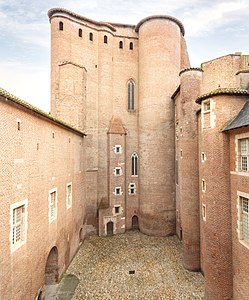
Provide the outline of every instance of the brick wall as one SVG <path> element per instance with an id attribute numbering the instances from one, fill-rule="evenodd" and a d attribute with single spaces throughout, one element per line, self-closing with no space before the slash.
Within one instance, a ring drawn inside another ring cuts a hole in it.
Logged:
<path id="1" fill-rule="evenodd" d="M 79 242 L 79 233 L 82 227 L 82 237 L 87 229 L 83 223 L 85 212 L 85 163 L 84 140 L 82 135 L 40 115 L 0 95 L 1 119 L 1 167 L 0 171 L 1 177 L 1 192 L 0 199 L 2 203 L 0 225 L 0 232 L 4 233 L 1 238 L 0 281 L 0 298 L 6 300 L 23 299 L 34 299 L 38 290 L 45 284 L 45 266 L 49 252 L 55 245 L 58 250 L 58 277 L 65 270 L 78 248 Z M 11 216 L 11 206 L 23 200 L 27 200 L 27 236 L 26 241 L 19 249 L 11 250 L 12 235 L 11 228 L 12 221 Z M 57 218 L 49 223 L 49 190 L 57 188 Z M 72 208 L 66 209 L 66 187 L 68 183 L 72 183 Z"/>

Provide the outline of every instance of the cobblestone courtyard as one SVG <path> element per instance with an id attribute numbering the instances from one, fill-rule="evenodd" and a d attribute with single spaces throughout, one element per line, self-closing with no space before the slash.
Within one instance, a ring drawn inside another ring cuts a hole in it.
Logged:
<path id="1" fill-rule="evenodd" d="M 199 273 L 193 272 L 189 272 L 182 267 L 181 258 L 181 244 L 175 236 L 166 238 L 150 237 L 138 232 L 128 232 L 122 235 L 107 237 L 101 237 L 91 236 L 85 240 L 70 266 L 66 274 L 73 274 L 80 280 L 74 295 L 73 300 L 87 299 L 151 299 L 203 299 L 204 291 L 204 285 L 203 276 Z"/>

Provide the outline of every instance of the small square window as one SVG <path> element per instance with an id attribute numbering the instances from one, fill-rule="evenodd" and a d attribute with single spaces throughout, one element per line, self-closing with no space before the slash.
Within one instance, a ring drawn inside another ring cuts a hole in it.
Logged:
<path id="1" fill-rule="evenodd" d="M 129 195 L 137 194 L 136 193 L 136 184 L 134 183 L 130 183 L 129 186 L 128 191 Z"/>
<path id="2" fill-rule="evenodd" d="M 121 153 L 122 153 L 122 149 L 121 145 L 115 145 L 113 148 L 114 152 L 118 154 Z"/>
<path id="3" fill-rule="evenodd" d="M 114 194 L 117 195 L 121 195 L 122 194 L 121 187 L 115 187 L 115 191 Z"/>
<path id="4" fill-rule="evenodd" d="M 122 171 L 121 167 L 116 167 L 114 170 L 114 175 L 117 176 L 121 176 L 122 175 Z"/>
<path id="5" fill-rule="evenodd" d="M 119 214 L 120 212 L 120 206 L 115 206 L 115 214 Z"/>

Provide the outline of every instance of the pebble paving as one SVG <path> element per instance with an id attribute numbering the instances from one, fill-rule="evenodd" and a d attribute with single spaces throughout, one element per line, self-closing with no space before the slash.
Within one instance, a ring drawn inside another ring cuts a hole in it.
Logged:
<path id="1" fill-rule="evenodd" d="M 124 299 L 147 299 L 151 300 L 168 299 L 204 299 L 204 280 L 202 274 L 198 272 L 189 272 L 182 267 L 182 251 L 181 244 L 176 236 L 164 238 L 160 237 L 152 237 L 144 235 L 138 231 L 131 231 L 124 234 L 107 237 L 103 237 L 91 236 L 86 238 L 70 266 L 67 271 L 67 274 L 73 274 L 80 280 L 72 300 L 93 299 L 109 299 L 113 300 Z"/>

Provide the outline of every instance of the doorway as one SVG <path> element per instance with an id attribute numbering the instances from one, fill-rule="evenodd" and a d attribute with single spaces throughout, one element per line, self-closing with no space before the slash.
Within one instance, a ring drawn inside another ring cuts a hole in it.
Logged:
<path id="1" fill-rule="evenodd" d="M 139 230 L 139 225 L 138 218 L 135 214 L 132 218 L 132 230 Z"/>
<path id="2" fill-rule="evenodd" d="M 112 236 L 113 234 L 113 222 L 111 221 L 110 220 L 107 224 L 107 236 Z"/>
<path id="3" fill-rule="evenodd" d="M 45 285 L 53 285 L 58 283 L 59 276 L 58 275 L 58 251 L 57 247 L 54 246 L 49 253 L 46 264 L 45 271 Z"/>

